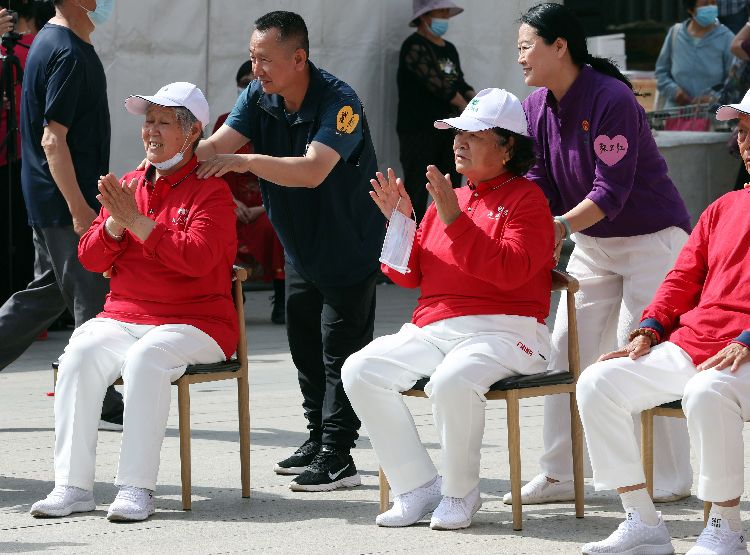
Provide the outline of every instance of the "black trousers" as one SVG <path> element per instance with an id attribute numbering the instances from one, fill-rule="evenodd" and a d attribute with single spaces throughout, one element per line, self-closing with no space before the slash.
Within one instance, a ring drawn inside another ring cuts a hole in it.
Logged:
<path id="1" fill-rule="evenodd" d="M 68 309 L 74 316 L 76 328 L 101 312 L 109 286 L 108 281 L 99 273 L 87 272 L 78 260 L 77 251 L 79 239 L 72 226 L 65 227 L 33 228 L 33 240 L 35 249 L 34 278 L 26 288 L 13 294 L 0 308 L 0 372 L 24 353 L 40 333 L 45 330 Z M 103 404 L 101 416 L 111 418 L 121 415 L 123 411 L 122 396 L 113 386 L 109 386 Z"/>
<path id="2" fill-rule="evenodd" d="M 321 287 L 305 280 L 288 262 L 285 267 L 286 279 L 286 324 L 291 355 L 298 372 L 298 377 L 303 398 L 303 407 L 311 438 L 341 450 L 348 450 L 354 447 L 361 423 L 353 410 L 344 390 L 341 380 L 341 369 L 347 357 L 364 347 L 373 340 L 375 309 L 375 286 L 376 272 L 359 284 L 345 287 Z"/>
<path id="3" fill-rule="evenodd" d="M 428 193 L 425 187 L 427 180 L 425 174 L 428 165 L 435 165 L 443 174 L 450 173 L 453 188 L 461 187 L 461 175 L 456 172 L 453 151 L 453 133 L 447 130 L 432 129 L 422 132 L 416 132 L 399 134 L 400 161 L 404 171 L 404 185 L 412 201 L 418 224 L 422 219 L 427 207 Z"/>
<path id="4" fill-rule="evenodd" d="M 0 265 L 0 304 L 5 302 L 13 293 L 24 289 L 34 276 L 34 255 L 35 249 L 32 239 L 32 230 L 28 223 L 27 214 L 20 181 L 21 162 L 11 164 L 12 182 L 9 182 L 8 165 L 0 166 L 0 247 L 2 251 L 0 259 L 8 262 Z"/>

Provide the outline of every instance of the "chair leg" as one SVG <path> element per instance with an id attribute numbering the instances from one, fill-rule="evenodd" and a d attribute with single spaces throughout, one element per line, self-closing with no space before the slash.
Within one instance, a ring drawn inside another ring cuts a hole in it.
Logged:
<path id="1" fill-rule="evenodd" d="M 387 479 L 382 469 L 379 466 L 379 483 L 380 505 L 380 512 L 382 513 L 388 510 L 389 505 L 390 491 L 390 487 Z"/>
<path id="2" fill-rule="evenodd" d="M 510 473 L 512 504 L 513 524 L 513 528 L 516 532 L 522 530 L 521 474 L 520 435 L 520 423 L 519 400 L 517 391 L 513 390 L 509 390 L 506 395 L 507 411 L 508 445 L 508 450 Z"/>
<path id="3" fill-rule="evenodd" d="M 189 384 L 180 380 L 178 383 L 178 400 L 179 422 L 180 448 L 182 491 L 182 495 L 183 511 L 191 510 L 191 446 L 190 423 L 190 401 Z"/>
<path id="4" fill-rule="evenodd" d="M 654 419 L 653 410 L 644 410 L 641 414 L 641 447 L 642 461 L 646 482 L 646 488 L 650 496 L 653 498 L 653 438 L 654 434 L 653 425 Z"/>
<path id="5" fill-rule="evenodd" d="M 704 501 L 704 511 L 703 509 L 704 517 L 704 526 L 706 526 L 708 521 L 709 516 L 712 506 L 712 502 L 706 501 Z"/>
<path id="6" fill-rule="evenodd" d="M 249 396 L 249 381 L 246 376 L 237 379 L 238 391 L 238 400 L 239 422 L 241 472 L 242 498 L 250 497 L 250 419 Z"/>
<path id="7" fill-rule="evenodd" d="M 570 392 L 570 399 L 571 425 L 571 435 L 573 466 L 576 518 L 584 518 L 584 474 L 583 451 L 583 432 L 582 425 L 578 411 L 575 392 Z"/>

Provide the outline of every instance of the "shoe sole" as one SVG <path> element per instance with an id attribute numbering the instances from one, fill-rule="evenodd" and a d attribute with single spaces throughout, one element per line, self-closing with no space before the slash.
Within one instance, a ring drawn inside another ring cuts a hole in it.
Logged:
<path id="1" fill-rule="evenodd" d="M 561 496 L 548 498 L 544 498 L 537 500 L 530 500 L 524 501 L 522 496 L 522 505 L 538 505 L 556 503 L 571 502 L 575 500 L 575 495 L 573 494 L 569 496 Z M 504 497 L 502 502 L 506 505 L 512 505 L 512 498 L 507 500 Z"/>
<path id="2" fill-rule="evenodd" d="M 276 474 L 281 475 L 298 475 L 303 473 L 308 467 L 283 467 L 276 465 L 273 470 Z"/>
<path id="3" fill-rule="evenodd" d="M 459 523 L 451 524 L 430 523 L 430 528 L 433 530 L 455 530 L 467 528 L 471 525 L 472 519 L 473 517 L 482 505 L 481 496 L 473 508 L 471 515 L 468 520 Z"/>
<path id="4" fill-rule="evenodd" d="M 419 517 L 415 519 L 410 521 L 405 521 L 400 523 L 378 522 L 376 518 L 376 525 L 383 527 L 407 527 L 417 523 L 433 512 L 437 508 L 442 498 L 438 498 L 433 504 L 427 506 Z"/>
<path id="5" fill-rule="evenodd" d="M 145 520 L 155 513 L 155 510 L 151 510 L 143 513 L 139 513 L 136 515 L 131 514 L 127 515 L 120 513 L 107 513 L 107 519 L 111 522 L 136 522 Z"/>
<path id="6" fill-rule="evenodd" d="M 692 495 L 689 493 L 685 493 L 683 494 L 673 494 L 666 496 L 656 497 L 652 498 L 654 503 L 667 503 L 676 502 L 690 497 Z"/>
<path id="7" fill-rule="evenodd" d="M 352 475 L 354 476 L 342 478 L 333 482 L 322 484 L 299 484 L 293 480 L 289 485 L 289 487 L 292 491 L 299 492 L 311 492 L 330 491 L 341 488 L 361 486 L 361 478 L 359 474 Z"/>
<path id="8" fill-rule="evenodd" d="M 105 431 L 112 431 L 119 432 L 123 431 L 123 425 L 114 423 L 108 422 L 104 420 L 99 420 L 98 430 Z"/>
<path id="9" fill-rule="evenodd" d="M 601 555 L 605 553 L 608 555 L 673 555 L 675 552 L 671 543 L 668 545 L 640 545 L 625 551 L 616 552 L 612 551 L 603 552 L 587 550 L 582 550 L 582 555 Z"/>
<path id="10" fill-rule="evenodd" d="M 59 510 L 53 510 L 45 511 L 37 509 L 38 510 L 31 510 L 30 513 L 33 517 L 41 518 L 60 517 L 67 516 L 73 513 L 79 513 L 95 511 L 96 507 L 94 500 L 89 502 L 76 502 L 69 506 Z"/>

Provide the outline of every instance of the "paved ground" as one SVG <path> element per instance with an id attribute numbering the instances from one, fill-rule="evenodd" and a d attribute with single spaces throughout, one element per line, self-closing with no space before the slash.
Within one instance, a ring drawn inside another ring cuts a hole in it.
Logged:
<path id="1" fill-rule="evenodd" d="M 364 478 L 361 488 L 320 494 L 296 494 L 287 489 L 288 479 L 272 473 L 273 463 L 287 455 L 305 439 L 300 395 L 283 328 L 268 324 L 270 309 L 267 291 L 248 294 L 247 315 L 251 373 L 252 469 L 252 498 L 240 498 L 239 455 L 234 382 L 192 386 L 193 511 L 181 512 L 176 405 L 176 389 L 164 447 L 156 501 L 157 512 L 148 522 L 137 524 L 111 524 L 103 517 L 116 492 L 112 484 L 117 465 L 120 435 L 112 432 L 100 432 L 95 492 L 97 512 L 55 520 L 35 520 L 28 515 L 29 506 L 52 488 L 53 428 L 52 399 L 45 394 L 53 388 L 49 361 L 54 360 L 67 342 L 67 332 L 51 333 L 49 341 L 36 343 L 23 357 L 0 374 L 0 552 L 58 552 L 229 553 L 260 551 L 287 553 L 397 553 L 418 552 L 451 553 L 487 552 L 520 554 L 577 553 L 581 543 L 603 537 L 613 530 L 621 520 L 620 505 L 614 495 L 597 493 L 587 486 L 586 519 L 575 520 L 570 503 L 526 508 L 524 532 L 512 531 L 510 507 L 502 505 L 501 496 L 509 489 L 504 403 L 488 403 L 481 486 L 484 504 L 470 529 L 456 533 L 431 531 L 425 523 L 406 529 L 379 529 L 373 523 L 378 510 L 377 463 L 364 431 L 354 458 Z M 685 553 L 702 527 L 701 504 L 695 497 L 663 507 L 678 552 Z M 408 318 L 415 300 L 415 293 L 384 284 L 378 288 L 377 335 L 393 332 Z M 536 472 L 541 446 L 542 406 L 533 399 L 522 408 L 523 477 L 529 480 Z M 415 398 L 409 402 L 423 438 L 437 461 L 437 438 L 432 425 L 429 403 Z"/>

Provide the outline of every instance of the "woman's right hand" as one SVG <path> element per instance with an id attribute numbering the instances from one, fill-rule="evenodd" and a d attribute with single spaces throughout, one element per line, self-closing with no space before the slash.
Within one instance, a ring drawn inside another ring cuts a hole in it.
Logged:
<path id="1" fill-rule="evenodd" d="M 0 10 L 0 35 L 13 31 L 14 27 L 12 22 L 13 18 L 5 7 Z"/>
<path id="2" fill-rule="evenodd" d="M 683 106 L 691 104 L 693 100 L 690 96 L 685 93 L 682 89 L 678 89 L 675 95 L 675 101 L 678 105 Z"/>
<path id="3" fill-rule="evenodd" d="M 387 177 L 381 172 L 376 172 L 376 179 L 370 179 L 373 189 L 369 194 L 388 221 L 397 205 L 399 211 L 407 217 L 411 218 L 413 212 L 411 200 L 406 191 L 402 179 L 396 177 L 395 173 L 392 168 L 388 168 L 387 173 Z"/>
<path id="4" fill-rule="evenodd" d="M 236 216 L 238 220 L 242 223 L 250 223 L 254 220 L 253 213 L 250 206 L 249 207 L 239 200 L 235 198 L 234 201 L 236 206 L 235 211 Z"/>

